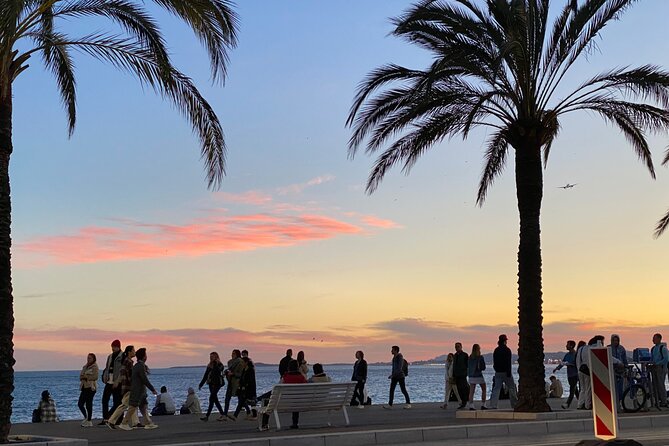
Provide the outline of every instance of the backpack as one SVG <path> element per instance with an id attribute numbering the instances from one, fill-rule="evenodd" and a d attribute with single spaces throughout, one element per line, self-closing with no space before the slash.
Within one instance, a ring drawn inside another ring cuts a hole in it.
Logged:
<path id="1" fill-rule="evenodd" d="M 402 369 L 402 373 L 403 373 L 405 377 L 409 375 L 409 364 L 406 359 L 403 359 Z"/>
<path id="2" fill-rule="evenodd" d="M 32 413 L 32 423 L 40 423 L 41 421 L 41 409 L 39 408 L 35 409 L 34 409 Z"/>

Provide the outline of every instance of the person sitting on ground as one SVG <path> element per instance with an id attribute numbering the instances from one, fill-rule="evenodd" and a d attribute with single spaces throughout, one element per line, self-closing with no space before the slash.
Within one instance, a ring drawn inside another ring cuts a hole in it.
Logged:
<path id="1" fill-rule="evenodd" d="M 44 390 L 41 395 L 41 399 L 38 405 L 38 408 L 40 412 L 40 422 L 44 423 L 49 422 L 59 422 L 57 415 L 55 403 L 50 394 L 48 390 Z"/>
<path id="2" fill-rule="evenodd" d="M 308 379 L 308 382 L 313 383 L 326 383 L 332 381 L 330 377 L 324 372 L 323 367 L 320 363 L 315 363 L 313 366 L 313 371 L 314 373 L 312 377 Z"/>
<path id="3" fill-rule="evenodd" d="M 550 379 L 549 391 L 548 398 L 562 398 L 563 394 L 563 387 L 561 382 L 555 375 L 551 375 L 549 379 Z"/>
<path id="4" fill-rule="evenodd" d="M 188 389 L 188 394 L 186 400 L 181 407 L 180 414 L 201 414 L 202 412 L 200 402 L 195 392 L 194 388 L 190 387 Z"/>
<path id="5" fill-rule="evenodd" d="M 153 408 L 150 414 L 154 416 L 167 415 L 173 415 L 176 411 L 176 407 L 174 401 L 172 397 L 168 392 L 166 386 L 162 386 L 160 390 L 160 394 L 156 398 L 155 406 Z"/>

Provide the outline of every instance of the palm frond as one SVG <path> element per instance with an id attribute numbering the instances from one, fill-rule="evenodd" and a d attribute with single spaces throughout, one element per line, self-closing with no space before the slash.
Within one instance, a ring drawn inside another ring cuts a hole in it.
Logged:
<path id="1" fill-rule="evenodd" d="M 477 196 L 477 205 L 482 206 L 484 202 L 488 192 L 494 181 L 502 172 L 505 166 L 507 156 L 509 147 L 509 143 L 506 139 L 506 130 L 501 130 L 494 133 L 488 142 L 485 157 L 485 165 L 479 185 Z"/>
<path id="2" fill-rule="evenodd" d="M 144 9 L 126 0 L 79 0 L 66 3 L 56 8 L 53 13 L 53 17 L 64 19 L 88 17 L 101 17 L 109 19 L 120 25 L 131 37 L 135 38 L 151 49 L 159 60 L 168 60 L 168 55 L 164 40 L 156 22 Z"/>
<path id="3" fill-rule="evenodd" d="M 194 131 L 198 136 L 202 145 L 201 154 L 205 162 L 209 186 L 218 188 L 225 172 L 225 160 L 226 148 L 222 129 L 219 120 L 210 105 L 201 95 L 190 79 L 160 58 L 152 51 L 135 39 L 124 39 L 114 35 L 94 34 L 75 39 L 68 39 L 54 32 L 58 39 L 49 43 L 54 46 L 63 46 L 86 53 L 96 58 L 109 63 L 117 68 L 135 75 L 142 83 L 151 87 L 163 96 L 171 100 L 182 114 L 189 119 Z"/>
<path id="4" fill-rule="evenodd" d="M 233 9 L 234 4 L 227 0 L 152 0 L 157 4 L 178 17 L 188 24 L 206 48 L 210 59 L 213 79 L 223 82 L 227 74 L 228 51 L 236 47 L 239 20 Z"/>
<path id="5" fill-rule="evenodd" d="M 667 215 L 666 213 L 658 222 L 656 226 L 654 234 L 654 238 L 656 238 L 660 237 L 663 233 L 669 226 L 669 211 L 667 211 Z"/>
<path id="6" fill-rule="evenodd" d="M 618 127 L 632 146 L 640 160 L 645 164 L 654 179 L 655 173 L 649 146 L 644 133 L 644 129 L 655 131 L 669 128 L 669 110 L 660 109 L 646 104 L 639 104 L 613 100 L 607 97 L 603 97 L 598 100 L 592 99 L 579 104 L 571 110 L 589 110 L 599 114 Z"/>

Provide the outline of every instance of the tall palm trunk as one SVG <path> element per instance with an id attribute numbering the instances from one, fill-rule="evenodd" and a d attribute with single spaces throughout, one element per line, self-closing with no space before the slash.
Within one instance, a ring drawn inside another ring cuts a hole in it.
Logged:
<path id="1" fill-rule="evenodd" d="M 11 211 L 9 169 L 10 158 L 12 151 L 12 104 L 11 87 L 5 90 L 0 84 L 0 90 L 5 92 L 0 94 L 0 443 L 6 443 L 9 435 L 14 385 L 14 364 L 13 335 L 14 323 L 10 257 L 11 241 Z"/>
<path id="2" fill-rule="evenodd" d="M 515 147 L 515 170 L 518 206 L 520 218 L 520 238 L 518 255 L 519 327 L 518 369 L 519 377 L 519 400 L 515 410 L 521 412 L 548 412 L 550 408 L 546 401 L 544 374 L 545 375 L 542 330 L 542 302 L 540 220 L 543 184 L 540 144 L 537 137 L 529 137 Z"/>

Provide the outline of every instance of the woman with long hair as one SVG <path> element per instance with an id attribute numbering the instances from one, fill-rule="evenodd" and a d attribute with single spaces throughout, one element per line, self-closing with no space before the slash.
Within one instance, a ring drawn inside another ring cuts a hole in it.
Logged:
<path id="1" fill-rule="evenodd" d="M 299 351 L 297 355 L 297 360 L 300 374 L 301 373 L 307 380 L 308 376 L 309 368 L 307 363 L 305 359 L 305 355 L 303 351 Z"/>
<path id="2" fill-rule="evenodd" d="M 472 352 L 468 359 L 468 376 L 470 388 L 468 404 L 470 410 L 476 410 L 473 406 L 473 399 L 476 386 L 477 385 L 481 386 L 482 396 L 482 402 L 481 409 L 486 410 L 487 408 L 485 404 L 486 400 L 486 384 L 482 373 L 486 366 L 485 361 L 481 353 L 480 345 L 475 343 L 472 347 Z"/>
<path id="3" fill-rule="evenodd" d="M 99 374 L 99 369 L 96 360 L 96 355 L 90 352 L 87 356 L 87 361 L 80 373 L 80 394 L 78 402 L 78 406 L 85 419 L 81 423 L 81 427 L 92 427 L 93 401 L 97 388 L 97 381 Z"/>
<path id="4" fill-rule="evenodd" d="M 220 389 L 224 384 L 222 377 L 223 367 L 218 352 L 210 352 L 210 359 L 203 377 L 199 385 L 199 389 L 202 389 L 205 383 L 209 386 L 209 391 L 210 391 L 208 408 L 205 415 L 199 419 L 207 422 L 215 404 L 220 414 L 219 420 L 225 419 L 223 409 L 218 398 L 218 393 Z"/>

